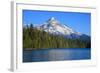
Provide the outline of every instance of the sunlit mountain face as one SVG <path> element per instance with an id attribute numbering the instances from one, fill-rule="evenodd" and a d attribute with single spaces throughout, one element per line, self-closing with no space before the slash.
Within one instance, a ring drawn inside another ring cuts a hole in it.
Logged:
<path id="1" fill-rule="evenodd" d="M 90 37 L 91 36 L 86 35 L 74 30 L 67 25 L 65 25 L 61 23 L 59 23 L 61 22 L 57 20 L 53 17 L 52 17 L 45 22 L 45 23 L 40 26 L 35 27 L 38 29 L 46 32 L 54 35 L 61 35 L 67 38 L 78 39 L 88 40 Z"/>

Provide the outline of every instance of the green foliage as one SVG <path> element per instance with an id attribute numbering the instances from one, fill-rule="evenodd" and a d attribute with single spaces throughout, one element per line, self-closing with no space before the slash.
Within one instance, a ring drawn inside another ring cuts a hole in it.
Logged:
<path id="1" fill-rule="evenodd" d="M 26 25 L 28 26 L 23 27 L 23 48 L 26 49 L 30 49 L 28 48 L 36 50 L 34 49 L 41 49 L 56 48 L 90 48 L 90 42 L 79 40 L 81 39 L 69 39 L 62 36 L 59 36 L 47 33 L 47 32 L 40 30 L 36 29 L 32 24 L 30 26 Z"/>

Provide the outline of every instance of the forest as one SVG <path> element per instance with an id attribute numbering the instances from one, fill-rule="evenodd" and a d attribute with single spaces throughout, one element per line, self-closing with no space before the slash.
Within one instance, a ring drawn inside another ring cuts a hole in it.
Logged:
<path id="1" fill-rule="evenodd" d="M 45 49 L 49 49 L 52 48 L 50 49 L 54 48 L 52 49 L 56 48 L 54 49 L 59 48 L 61 49 L 62 48 L 90 48 L 91 46 L 90 41 L 88 42 L 89 41 L 84 41 L 80 39 L 72 39 L 66 38 L 63 36 L 50 34 L 44 31 L 40 30 L 39 30 L 32 25 L 34 24 L 30 24 L 30 25 L 23 26 L 23 49 L 26 50 L 30 50 Z"/>

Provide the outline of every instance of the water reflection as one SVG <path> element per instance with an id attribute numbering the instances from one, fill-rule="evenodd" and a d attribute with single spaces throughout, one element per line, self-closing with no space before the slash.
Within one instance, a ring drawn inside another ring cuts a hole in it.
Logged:
<path id="1" fill-rule="evenodd" d="M 73 48 L 74 49 L 68 48 L 70 49 L 66 48 L 68 49 L 53 49 L 39 50 L 35 50 L 25 51 L 24 49 L 23 54 L 23 62 L 32 62 L 47 61 L 54 61 L 69 60 L 77 60 L 86 59 L 90 59 L 91 57 L 91 49 L 85 48 L 80 49 L 79 47 L 79 49 Z"/>

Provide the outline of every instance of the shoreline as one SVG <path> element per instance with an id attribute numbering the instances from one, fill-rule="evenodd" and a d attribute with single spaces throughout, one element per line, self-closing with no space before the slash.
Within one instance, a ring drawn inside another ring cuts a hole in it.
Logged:
<path id="1" fill-rule="evenodd" d="M 27 51 L 38 50 L 50 50 L 55 49 L 53 50 L 64 49 L 83 49 L 81 50 L 86 49 L 92 49 L 90 48 L 36 48 L 32 49 L 34 48 L 30 48 L 26 49 L 28 48 L 24 49 L 23 47 L 23 51 Z"/>

